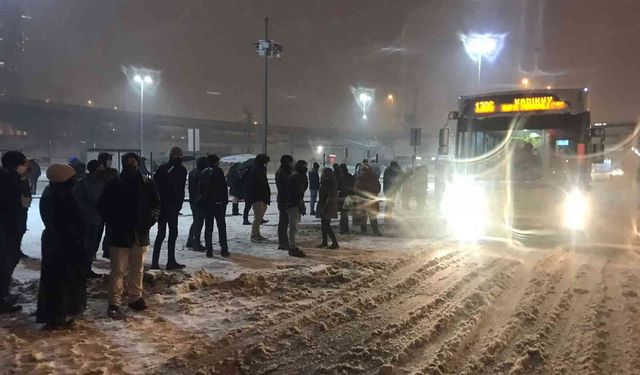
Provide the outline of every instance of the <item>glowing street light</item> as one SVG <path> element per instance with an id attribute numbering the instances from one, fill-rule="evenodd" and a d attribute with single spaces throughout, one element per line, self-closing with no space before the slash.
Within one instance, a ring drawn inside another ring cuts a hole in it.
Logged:
<path id="1" fill-rule="evenodd" d="M 521 82 L 521 84 L 525 87 L 523 88 L 528 89 L 530 84 L 530 80 L 527 78 L 523 78 Z"/>
<path id="2" fill-rule="evenodd" d="M 469 57 L 478 64 L 478 78 L 477 83 L 478 87 L 478 91 L 480 90 L 481 76 L 482 60 L 485 59 L 491 62 L 495 60 L 504 46 L 504 40 L 507 34 L 480 34 L 474 33 L 467 35 L 461 35 L 461 40 Z"/>
<path id="3" fill-rule="evenodd" d="M 390 104 L 394 104 L 395 100 L 395 98 L 393 94 L 389 94 L 388 93 L 387 100 Z"/>
<path id="4" fill-rule="evenodd" d="M 144 89 L 146 85 L 153 85 L 154 81 L 150 74 L 134 74 L 133 80 L 135 84 L 139 85 L 140 89 L 140 156 L 144 155 L 143 151 L 144 131 Z"/>
<path id="5" fill-rule="evenodd" d="M 319 145 L 320 146 L 317 146 L 316 152 L 317 154 L 321 154 L 322 153 L 324 149 L 323 146 Z"/>
<path id="6" fill-rule="evenodd" d="M 367 115 L 367 111 L 370 107 L 373 102 L 375 94 L 375 89 L 367 88 L 353 88 L 352 86 L 351 90 L 355 98 L 358 105 L 362 110 L 363 114 L 363 121 L 368 119 Z"/>

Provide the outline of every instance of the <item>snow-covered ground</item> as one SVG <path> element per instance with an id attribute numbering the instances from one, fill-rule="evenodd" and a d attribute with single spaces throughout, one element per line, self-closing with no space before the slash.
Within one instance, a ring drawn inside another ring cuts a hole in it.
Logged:
<path id="1" fill-rule="evenodd" d="M 600 222 L 583 246 L 565 244 L 543 249 L 513 247 L 498 241 L 485 241 L 476 245 L 462 245 L 444 238 L 439 220 L 417 215 L 415 211 L 400 211 L 404 227 L 384 227 L 385 237 L 352 235 L 340 236 L 341 250 L 313 249 L 319 241 L 319 222 L 307 216 L 302 221 L 301 242 L 309 256 L 304 259 L 290 258 L 273 244 L 250 244 L 247 227 L 241 225 L 241 217 L 228 217 L 231 259 L 209 258 L 182 248 L 191 219 L 187 207 L 181 216 L 178 258 L 189 267 L 179 272 L 151 271 L 145 275 L 145 296 L 151 309 L 139 314 L 127 311 L 128 319 L 116 322 L 106 317 L 106 279 L 92 281 L 89 287 L 89 309 L 72 330 L 41 331 L 33 319 L 38 260 L 20 263 L 15 290 L 23 293 L 24 312 L 0 317 L 0 372 L 12 374 L 338 374 L 367 373 L 392 374 L 600 374 L 604 373 L 635 374 L 640 366 L 640 309 L 640 249 L 629 235 L 630 223 L 624 210 L 635 212 L 628 196 L 614 192 L 593 214 L 617 213 Z M 24 248 L 30 255 L 39 256 L 39 221 L 34 214 Z M 264 235 L 276 239 L 277 212 L 271 206 Z M 95 269 L 106 274 L 107 263 L 99 259 Z"/>

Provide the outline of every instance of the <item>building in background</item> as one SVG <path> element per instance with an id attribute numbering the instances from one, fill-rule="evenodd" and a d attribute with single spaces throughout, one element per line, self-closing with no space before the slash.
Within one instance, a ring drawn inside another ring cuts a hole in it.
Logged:
<path id="1" fill-rule="evenodd" d="M 31 17 L 25 14 L 21 0 L 0 0 L 0 95 L 22 95 L 22 85 L 20 77 L 20 73 L 22 58 L 28 38 L 25 34 L 25 26 Z"/>

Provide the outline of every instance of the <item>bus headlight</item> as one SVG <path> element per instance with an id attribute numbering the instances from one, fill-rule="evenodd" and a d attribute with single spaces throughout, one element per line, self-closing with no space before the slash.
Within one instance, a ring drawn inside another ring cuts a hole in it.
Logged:
<path id="1" fill-rule="evenodd" d="M 583 193 L 578 189 L 574 189 L 567 194 L 564 204 L 564 224 L 567 229 L 574 230 L 580 230 L 584 228 L 588 211 L 588 201 L 584 193 Z"/>
<path id="2" fill-rule="evenodd" d="M 471 177 L 463 176 L 454 179 L 452 183 L 448 184 L 442 198 L 441 207 L 441 213 L 444 217 L 450 229 L 459 240 L 468 241 L 473 241 L 478 239 L 483 235 L 488 218 L 487 199 L 484 191 Z"/>

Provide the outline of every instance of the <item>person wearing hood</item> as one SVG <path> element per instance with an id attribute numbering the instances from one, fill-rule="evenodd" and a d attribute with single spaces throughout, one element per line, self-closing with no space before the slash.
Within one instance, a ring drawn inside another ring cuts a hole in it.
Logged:
<path id="1" fill-rule="evenodd" d="M 127 274 L 127 293 L 130 301 L 129 307 L 135 311 L 145 310 L 147 306 L 142 296 L 143 288 L 143 262 L 150 243 L 149 233 L 152 226 L 157 222 L 160 212 L 161 202 L 153 180 L 143 177 L 139 171 L 139 156 L 134 153 L 128 153 L 122 156 L 123 169 L 119 177 L 108 182 L 98 202 L 98 211 L 105 222 L 111 229 L 109 240 L 111 270 L 109 290 L 109 300 L 108 315 L 114 318 L 123 317 L 120 308 L 123 296 L 124 278 Z"/>
<path id="2" fill-rule="evenodd" d="M 0 222 L 4 246 L 0 246 L 0 314 L 15 312 L 21 310 L 21 306 L 14 305 L 18 297 L 9 293 L 13 272 L 20 259 L 20 245 L 22 237 L 26 230 L 26 212 L 24 194 L 24 186 L 22 179 L 28 171 L 28 159 L 19 151 L 7 151 L 2 157 L 2 169 L 0 169 Z"/>
<path id="3" fill-rule="evenodd" d="M 100 174 L 105 186 L 109 181 L 118 178 L 118 171 L 112 167 L 112 155 L 108 153 L 104 152 L 98 155 L 98 163 L 103 166 L 103 170 Z M 109 225 L 105 224 L 104 233 L 104 237 L 102 241 L 103 258 L 109 259 L 109 236 L 110 230 Z"/>
<path id="4" fill-rule="evenodd" d="M 200 197 L 199 204 L 205 212 L 205 237 L 206 255 L 209 259 L 213 257 L 213 252 L 212 237 L 214 220 L 218 230 L 218 238 L 221 249 L 220 255 L 223 257 L 229 257 L 226 227 L 226 211 L 229 199 L 228 188 L 223 170 L 219 167 L 220 159 L 216 154 L 207 156 L 208 163 L 210 167 L 204 171 L 202 179 L 199 185 Z"/>
<path id="5" fill-rule="evenodd" d="M 289 250 L 290 246 L 287 231 L 289 227 L 288 201 L 289 197 L 288 192 L 288 182 L 292 172 L 292 168 L 294 159 L 291 155 L 283 155 L 280 159 L 280 165 L 275 175 L 277 190 L 277 201 L 279 214 L 278 229 L 278 250 Z"/>
<path id="6" fill-rule="evenodd" d="M 312 168 L 308 174 L 309 183 L 310 199 L 310 215 L 315 216 L 316 214 L 316 204 L 318 192 L 320 187 L 319 164 L 315 161 Z"/>
<path id="7" fill-rule="evenodd" d="M 101 276 L 92 270 L 92 264 L 97 252 L 103 231 L 104 224 L 96 208 L 99 198 L 104 188 L 104 181 L 101 176 L 104 167 L 96 160 L 92 160 L 87 164 L 88 174 L 82 179 L 76 179 L 73 189 L 73 193 L 78 205 L 84 221 L 85 232 L 84 242 L 86 262 L 86 273 L 89 278 L 97 278 Z"/>
<path id="8" fill-rule="evenodd" d="M 254 164 L 248 172 L 248 176 L 246 189 L 246 197 L 247 203 L 250 203 L 254 213 L 254 219 L 252 224 L 251 237 L 251 242 L 260 242 L 268 240 L 260 234 L 260 228 L 268 206 L 271 202 L 271 192 L 267 177 L 267 165 L 270 160 L 266 154 L 260 154 L 256 156 Z"/>
<path id="9" fill-rule="evenodd" d="M 318 246 L 319 248 L 338 249 L 339 247 L 336 237 L 331 227 L 331 220 L 338 217 L 338 183 L 336 180 L 334 170 L 324 167 L 321 179 L 319 195 L 319 200 L 317 214 L 321 221 L 322 243 Z M 328 236 L 332 242 L 330 246 L 328 243 Z"/>
<path id="10" fill-rule="evenodd" d="M 296 245 L 297 227 L 302 215 L 306 215 L 306 208 L 304 200 L 305 193 L 308 187 L 307 169 L 307 162 L 303 160 L 298 160 L 294 166 L 294 170 L 288 181 L 287 191 L 288 197 L 287 201 L 289 221 L 289 234 L 288 238 L 289 246 L 288 252 L 290 256 L 299 257 L 305 257 L 305 253 Z"/>
<path id="11" fill-rule="evenodd" d="M 73 194 L 75 170 L 71 166 L 62 164 L 53 164 L 47 170 L 47 177 L 50 182 L 43 192 L 40 202 L 40 215 L 45 226 L 41 241 L 42 257 L 36 316 L 36 322 L 46 324 L 46 328 L 53 329 L 71 325 L 76 317 L 83 313 L 86 307 L 86 252 L 84 244 L 84 224 L 81 211 Z"/>
<path id="12" fill-rule="evenodd" d="M 153 178 L 156 183 L 162 204 L 158 226 L 158 230 L 154 245 L 152 259 L 151 269 L 160 269 L 159 262 L 160 254 L 162 245 L 166 236 L 167 226 L 169 227 L 168 250 L 166 269 L 171 270 L 181 269 L 186 266 L 177 262 L 175 256 L 175 246 L 178 235 L 178 216 L 184 202 L 187 171 L 183 164 L 183 151 L 178 147 L 173 147 L 170 152 L 170 160 L 158 168 Z"/>
<path id="13" fill-rule="evenodd" d="M 209 166 L 208 162 L 206 157 L 199 157 L 196 162 L 196 168 L 189 172 L 188 177 L 189 201 L 193 217 L 193 221 L 190 229 L 186 247 L 196 251 L 202 252 L 206 249 L 201 245 L 201 236 L 204 223 L 205 213 L 202 208 L 202 207 L 197 204 L 200 198 L 199 188 L 199 184 L 202 178 L 204 172 Z"/>
<path id="14" fill-rule="evenodd" d="M 361 168 L 361 173 L 356 179 L 354 190 L 358 197 L 359 204 L 356 208 L 359 218 L 358 222 L 359 222 L 361 228 L 362 234 L 365 234 L 367 229 L 367 218 L 371 222 L 372 230 L 375 235 L 380 235 L 377 218 L 379 210 L 379 205 L 378 194 L 380 193 L 381 187 L 377 177 L 368 164 L 363 164 Z"/>

